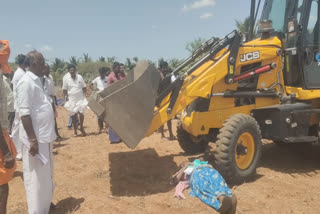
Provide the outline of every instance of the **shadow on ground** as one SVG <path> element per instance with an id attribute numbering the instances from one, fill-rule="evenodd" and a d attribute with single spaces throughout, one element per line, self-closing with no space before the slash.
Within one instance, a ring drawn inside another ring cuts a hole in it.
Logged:
<path id="1" fill-rule="evenodd" d="M 68 144 L 65 144 L 61 143 L 61 141 L 57 142 L 56 141 L 53 145 L 53 149 L 58 148 L 59 148 L 63 147 Z"/>
<path id="2" fill-rule="evenodd" d="M 49 212 L 52 214 L 67 214 L 72 213 L 76 211 L 80 208 L 81 204 L 82 203 L 84 202 L 84 198 L 81 198 L 77 199 L 73 197 L 69 197 L 60 201 L 56 204 L 56 208 L 55 211 Z"/>
<path id="3" fill-rule="evenodd" d="M 18 177 L 20 177 L 23 181 L 23 172 L 19 171 L 15 171 L 13 175 L 13 178 Z"/>
<path id="4" fill-rule="evenodd" d="M 305 174 L 307 175 L 310 173 L 316 173 L 316 170 L 320 170 L 320 145 L 308 145 L 304 144 L 300 145 L 290 145 L 280 146 L 273 143 L 268 143 L 263 145 L 262 158 L 261 162 L 261 166 L 277 171 L 290 174 L 295 173 Z"/>
<path id="5" fill-rule="evenodd" d="M 113 196 L 143 196 L 167 192 L 173 188 L 169 183 L 170 177 L 179 169 L 173 159 L 174 155 L 159 157 L 154 149 L 146 149 L 137 151 L 129 152 L 111 153 L 109 154 L 110 168 L 110 177 L 111 191 Z"/>

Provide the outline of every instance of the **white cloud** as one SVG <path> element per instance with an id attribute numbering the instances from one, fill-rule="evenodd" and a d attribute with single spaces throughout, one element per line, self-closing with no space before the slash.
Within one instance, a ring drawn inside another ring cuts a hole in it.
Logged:
<path id="1" fill-rule="evenodd" d="M 25 44 L 25 46 L 24 47 L 28 49 L 31 49 L 32 47 L 32 45 L 30 44 Z"/>
<path id="2" fill-rule="evenodd" d="M 212 13 L 205 13 L 199 17 L 201 18 L 199 19 L 207 19 L 211 17 L 212 15 Z"/>
<path id="3" fill-rule="evenodd" d="M 40 52 L 48 52 L 52 51 L 52 47 L 49 46 L 49 45 L 45 45 L 40 48 Z"/>
<path id="4" fill-rule="evenodd" d="M 201 8 L 211 6 L 215 6 L 216 2 L 216 0 L 197 0 L 192 3 L 190 4 L 185 4 L 181 10 L 184 12 L 186 12 L 192 10 Z"/>

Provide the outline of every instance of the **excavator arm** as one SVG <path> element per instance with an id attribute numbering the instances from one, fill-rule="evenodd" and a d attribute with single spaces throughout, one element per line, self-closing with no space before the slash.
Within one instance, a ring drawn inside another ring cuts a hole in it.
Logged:
<path id="1" fill-rule="evenodd" d="M 152 65 L 144 61 L 140 61 L 134 69 L 126 78 L 110 86 L 103 91 L 89 99 L 89 107 L 99 116 L 104 115 L 104 119 L 130 148 L 135 148 L 140 141 L 145 137 L 153 133 L 169 120 L 178 114 L 194 101 L 199 98 L 209 99 L 213 96 L 217 95 L 227 97 L 232 97 L 237 90 L 237 86 L 236 82 L 250 77 L 254 75 L 270 71 L 277 66 L 273 63 L 275 56 L 279 58 L 277 62 L 282 59 L 276 53 L 278 47 L 267 45 L 264 57 L 265 64 L 256 69 L 239 74 L 240 69 L 236 67 L 236 61 L 239 54 L 240 46 L 240 34 L 236 31 L 234 31 L 221 39 L 212 38 L 207 41 L 176 69 L 172 73 L 178 77 L 175 81 L 159 94 L 158 90 L 160 79 L 160 75 L 157 69 Z M 252 51 L 258 48 L 254 46 L 242 47 L 240 51 Z M 279 96 L 275 93 L 263 93 L 257 92 L 259 96 Z M 264 43 L 268 44 L 274 41 L 268 41 L 262 42 L 258 44 Z"/>
<path id="2" fill-rule="evenodd" d="M 212 87 L 215 83 L 223 79 L 227 74 L 228 69 L 225 67 L 221 68 L 220 66 L 227 66 L 228 63 L 220 63 L 223 61 L 227 61 L 228 59 L 231 45 L 239 35 L 236 31 L 234 31 L 220 40 L 213 38 L 204 43 L 200 48 L 196 50 L 194 54 L 181 65 L 185 66 L 180 66 L 172 72 L 174 74 L 180 72 L 190 63 L 198 59 L 198 62 L 194 63 L 187 71 L 178 74 L 178 78 L 161 94 L 157 97 L 156 104 L 160 104 L 158 108 L 155 108 L 154 115 L 146 136 L 148 136 L 158 129 L 166 122 L 174 117 L 178 114 L 195 100 L 200 97 L 208 99 L 211 97 Z M 212 70 L 218 71 L 213 73 Z"/>

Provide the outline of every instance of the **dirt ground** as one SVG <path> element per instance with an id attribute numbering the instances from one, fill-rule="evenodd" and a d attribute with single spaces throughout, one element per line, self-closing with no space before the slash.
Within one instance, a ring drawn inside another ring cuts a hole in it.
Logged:
<path id="1" fill-rule="evenodd" d="M 119 214 L 130 213 L 168 213 L 172 214 L 179 213 L 187 214 L 192 213 L 207 214 L 216 212 L 204 204 L 197 198 L 193 198 L 187 194 L 189 190 L 185 191 L 186 200 L 179 200 L 173 197 L 174 189 L 168 182 L 171 175 L 178 169 L 178 165 L 182 162 L 200 156 L 185 156 L 177 141 L 162 141 L 159 132 L 143 140 L 135 150 L 130 150 L 124 143 L 110 145 L 107 134 L 96 135 L 97 127 L 96 118 L 92 112 L 86 110 L 85 124 L 88 137 L 73 137 L 73 131 L 67 129 L 68 116 L 65 110 L 60 107 L 58 122 L 61 135 L 67 139 L 56 146 L 54 150 L 55 178 L 56 187 L 53 202 L 57 204 L 57 209 L 54 213 L 60 214 L 71 213 L 84 213 L 88 214 L 95 213 Z M 294 148 L 280 147 L 270 142 L 265 142 L 263 148 L 263 156 L 261 164 L 253 181 L 233 188 L 238 198 L 238 213 L 259 213 L 263 214 L 282 213 L 320 213 L 320 146 Z M 18 161 L 18 166 L 14 178 L 10 184 L 10 194 L 8 204 L 8 214 L 28 213 L 25 193 L 22 177 L 22 163 Z"/>

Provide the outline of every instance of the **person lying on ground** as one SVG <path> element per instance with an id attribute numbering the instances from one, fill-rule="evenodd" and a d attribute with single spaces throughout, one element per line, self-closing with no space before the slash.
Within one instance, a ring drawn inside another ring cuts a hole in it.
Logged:
<path id="1" fill-rule="evenodd" d="M 190 190 L 189 194 L 194 197 L 198 197 L 202 201 L 208 205 L 212 207 L 217 211 L 222 214 L 236 214 L 237 199 L 235 195 L 231 192 L 222 176 L 210 165 L 205 162 L 201 162 L 197 165 L 194 164 L 200 162 L 197 160 L 192 163 L 188 162 L 181 164 L 181 169 L 175 174 L 173 176 L 170 181 L 171 184 L 178 184 L 176 191 L 181 190 L 180 187 L 181 187 L 180 182 L 187 182 L 188 186 L 190 186 Z M 176 192 L 175 196 L 182 195 Z M 187 187 L 184 183 L 184 187 L 182 190 Z"/>

